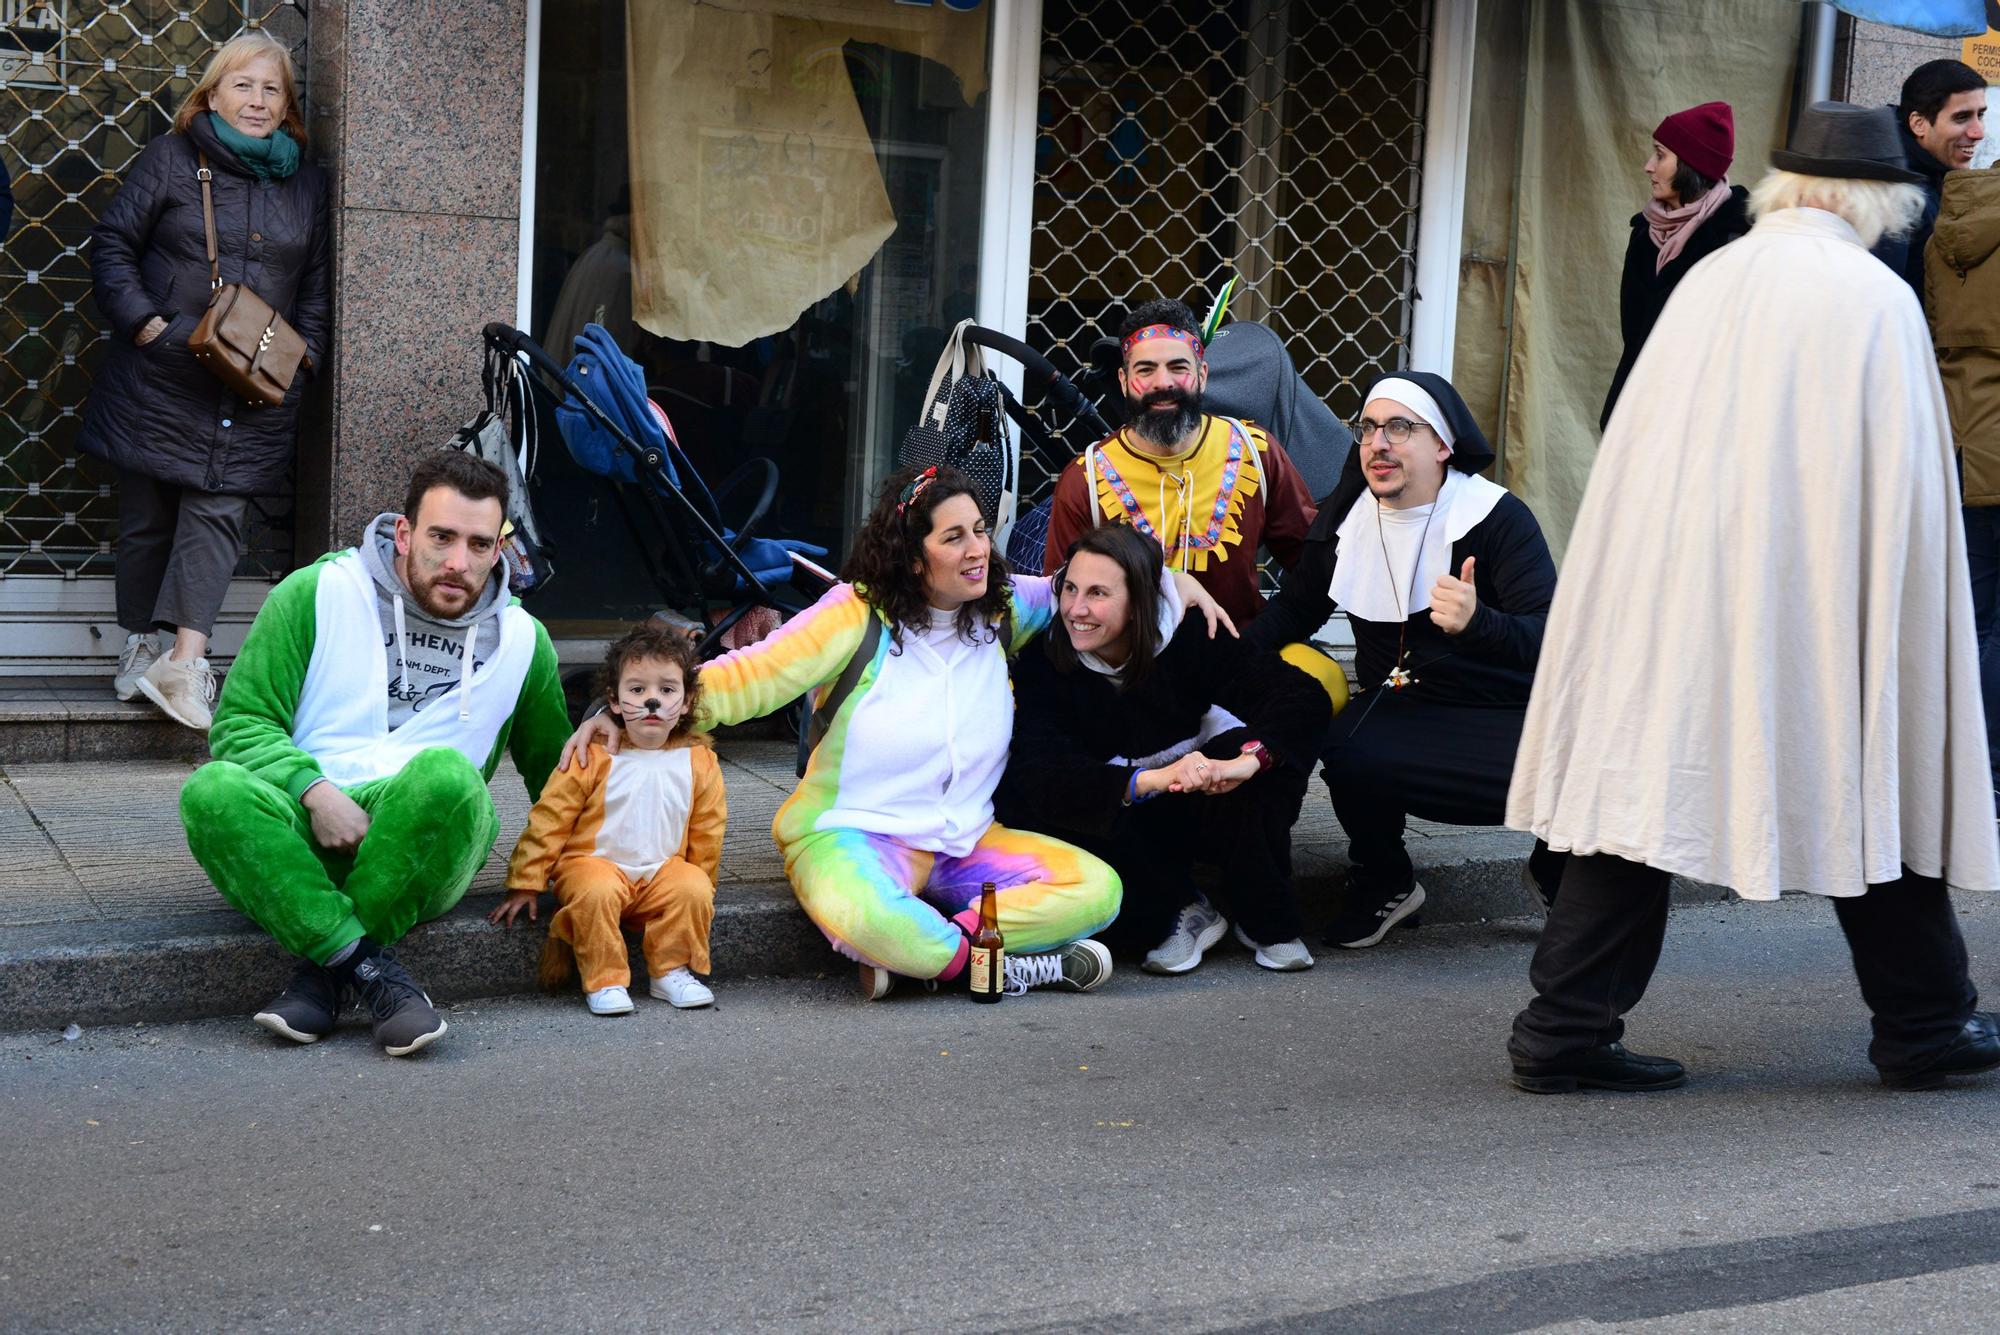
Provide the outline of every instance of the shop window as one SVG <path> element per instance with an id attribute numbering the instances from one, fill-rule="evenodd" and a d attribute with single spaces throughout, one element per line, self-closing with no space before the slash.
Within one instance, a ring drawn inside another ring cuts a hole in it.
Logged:
<path id="1" fill-rule="evenodd" d="M 983 174 L 989 5 L 907 5 L 885 0 L 729 0 L 705 4 L 546 0 L 543 8 L 531 334 L 562 362 L 584 322 L 603 323 L 638 364 L 699 470 L 713 482 L 752 456 L 774 459 L 782 476 L 776 528 L 841 553 L 919 402 L 949 326 L 974 308 Z M 549 449 L 537 483 L 564 569 L 537 609 L 572 621 L 640 616 L 657 601 L 625 513 L 608 487 Z"/>

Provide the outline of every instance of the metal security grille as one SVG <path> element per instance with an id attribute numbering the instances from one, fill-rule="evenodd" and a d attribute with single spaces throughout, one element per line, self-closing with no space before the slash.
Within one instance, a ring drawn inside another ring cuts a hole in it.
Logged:
<path id="1" fill-rule="evenodd" d="M 1046 0 L 1028 336 L 1061 367 L 1085 367 L 1095 339 L 1111 332 L 1129 307 L 1157 295 L 1185 299 L 1198 313 L 1231 273 L 1243 283 L 1230 315 L 1267 323 L 1283 338 L 1310 386 L 1342 416 L 1355 414 L 1368 375 L 1407 364 L 1431 11 L 1427 0 Z"/>
<path id="2" fill-rule="evenodd" d="M 9 576 L 110 576 L 118 505 L 110 470 L 74 448 L 93 372 L 108 339 L 91 296 L 89 237 L 132 161 L 151 138 L 168 130 L 175 112 L 218 45 L 248 27 L 265 27 L 289 45 L 302 76 L 305 70 L 306 0 L 0 0 L 0 148 L 16 194 L 13 228 L 0 247 L 0 581 Z M 253 505 L 241 575 L 279 575 L 290 567 L 291 498 L 263 498 Z"/>

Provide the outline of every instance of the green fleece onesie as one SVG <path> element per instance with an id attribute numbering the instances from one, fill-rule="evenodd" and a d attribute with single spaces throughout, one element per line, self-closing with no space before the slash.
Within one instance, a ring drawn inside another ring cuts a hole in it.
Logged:
<path id="1" fill-rule="evenodd" d="M 391 774 L 341 787 L 371 817 L 368 832 L 352 856 L 323 850 L 316 845 L 302 795 L 324 776 L 322 760 L 296 743 L 308 690 L 349 695 L 370 689 L 375 659 L 386 656 L 371 627 L 351 647 L 354 666 L 309 682 L 322 619 L 320 583 L 352 551 L 331 553 L 277 584 L 259 613 L 221 691 L 210 734 L 212 760 L 185 784 L 179 804 L 191 852 L 228 902 L 254 920 L 288 951 L 321 964 L 363 934 L 385 945 L 456 904 L 487 857 L 497 833 L 497 816 L 487 787 L 504 747 L 511 753 L 533 800 L 537 799 L 570 731 L 554 649 L 542 625 L 522 613 L 516 617 L 533 627 L 533 652 L 516 698 L 480 768 L 449 742 L 420 749 Z M 449 712 L 453 702 L 441 700 L 429 707 Z"/>

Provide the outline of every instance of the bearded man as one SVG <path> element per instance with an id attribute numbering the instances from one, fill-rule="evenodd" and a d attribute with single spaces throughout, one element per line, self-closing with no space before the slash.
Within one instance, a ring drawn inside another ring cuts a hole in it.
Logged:
<path id="1" fill-rule="evenodd" d="M 1198 322 L 1186 304 L 1158 299 L 1135 308 L 1121 326 L 1120 384 L 1127 410 L 1127 425 L 1066 466 L 1053 493 L 1044 568 L 1053 574 L 1081 534 L 1106 522 L 1128 523 L 1162 544 L 1168 568 L 1191 574 L 1242 627 L 1263 607 L 1257 564 L 1259 548 L 1267 548 L 1285 570 L 1297 563 L 1317 512 L 1305 483 L 1280 444 L 1259 426 L 1202 412 L 1208 370 Z"/>
<path id="2" fill-rule="evenodd" d="M 351 991 L 371 1012 L 376 1039 L 391 1056 L 414 1053 L 445 1033 L 446 1021 L 387 948 L 416 923 L 440 916 L 458 902 L 491 850 L 499 825 L 488 784 L 505 747 L 535 799 L 570 733 L 555 653 L 545 629 L 510 598 L 499 549 L 509 482 L 498 467 L 453 449 L 426 455 L 413 472 L 402 513 L 377 516 L 356 548 L 333 552 L 273 588 L 226 678 L 209 737 L 214 761 L 194 773 L 179 804 L 191 851 L 223 896 L 301 961 L 287 989 L 254 1016 L 256 1023 L 289 1040 L 308 1044 L 332 1032 Z"/>
<path id="3" fill-rule="evenodd" d="M 1980 1010 L 1947 886 L 2000 891 L 2000 864 L 1959 493 L 1946 406 L 1923 314 L 1910 288 L 1865 248 L 1920 218 L 1924 200 L 1888 111 L 1821 102 L 1803 112 L 1791 144 L 1752 193 L 1753 230 L 1689 271 L 1636 363 L 1601 443 L 1553 602 L 1509 795 L 1506 822 L 1572 854 L 1529 970 L 1536 995 L 1513 1021 L 1513 1083 L 1530 1092 L 1669 1089 L 1687 1079 L 1681 1062 L 1626 1051 L 1622 1016 L 1639 1001 L 1661 954 L 1672 875 L 1733 887 L 1744 900 L 1776 901 L 1787 890 L 1831 897 L 1874 1028 L 1868 1054 L 1885 1084 L 1908 1090 L 2000 1066 L 2000 1024 Z"/>

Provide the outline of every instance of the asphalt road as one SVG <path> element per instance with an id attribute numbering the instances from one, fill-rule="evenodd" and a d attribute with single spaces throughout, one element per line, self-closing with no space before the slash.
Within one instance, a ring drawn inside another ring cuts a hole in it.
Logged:
<path id="1" fill-rule="evenodd" d="M 1926 1095 L 1882 1091 L 1863 1057 L 1867 1028 L 1828 905 L 1691 907 L 1676 914 L 1660 976 L 1633 1023 L 1632 1045 L 1686 1059 L 1694 1080 L 1670 1094 L 1534 1098 L 1505 1084 L 1504 1030 L 1520 1001 L 1533 923 L 1428 929 L 1289 977 L 1258 973 L 1234 950 L 1179 981 L 1123 973 L 1096 996 L 1038 993 L 991 1008 L 917 991 L 864 1007 L 838 979 L 724 984 L 715 1011 L 593 1019 L 573 997 L 461 1005 L 446 1039 L 421 1059 L 385 1059 L 357 1022 L 310 1049 L 278 1044 L 243 1020 L 0 1038 L 0 1329 L 519 1330 L 733 1329 L 1664 1330 L 1989 1330 L 2000 1324 L 2000 1078 Z M 1978 978 L 2000 1000 L 2000 902 L 1965 904 Z"/>

